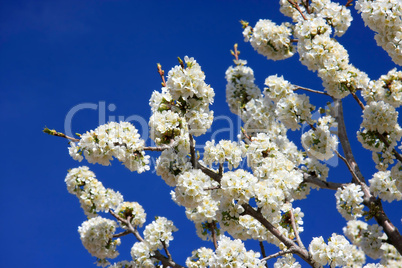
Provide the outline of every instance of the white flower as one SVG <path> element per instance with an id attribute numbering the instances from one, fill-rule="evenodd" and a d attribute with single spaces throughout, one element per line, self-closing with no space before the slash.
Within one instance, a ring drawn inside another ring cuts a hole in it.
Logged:
<path id="1" fill-rule="evenodd" d="M 174 225 L 172 221 L 168 220 L 164 217 L 157 217 L 154 221 L 146 226 L 144 232 L 144 240 L 148 246 L 150 251 L 154 251 L 158 249 L 162 249 L 164 246 L 169 247 L 169 243 L 173 238 L 172 233 L 178 230 Z"/>
<path id="2" fill-rule="evenodd" d="M 118 252 L 115 248 L 121 243 L 119 238 L 114 240 L 113 235 L 116 229 L 117 225 L 115 221 L 103 218 L 99 216 L 98 217 L 92 218 L 82 223 L 78 230 L 82 242 L 84 246 L 88 251 L 92 255 L 100 259 L 110 258 L 114 258 L 118 256 Z"/>

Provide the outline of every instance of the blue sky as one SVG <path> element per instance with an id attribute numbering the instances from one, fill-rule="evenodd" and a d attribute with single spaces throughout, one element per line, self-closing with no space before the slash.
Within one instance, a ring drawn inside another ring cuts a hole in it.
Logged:
<path id="1" fill-rule="evenodd" d="M 191 251 L 201 246 L 214 247 L 210 242 L 199 242 L 192 224 L 187 221 L 183 209 L 171 202 L 168 186 L 152 172 L 140 174 L 132 173 L 116 161 L 109 167 L 76 162 L 69 157 L 66 140 L 46 135 L 41 130 L 46 126 L 63 132 L 68 112 L 77 107 L 95 107 L 79 110 L 72 119 L 72 131 L 80 133 L 96 128 L 103 118 L 150 118 L 149 99 L 153 90 L 160 90 L 160 78 L 156 71 L 156 63 L 160 62 L 167 73 L 177 62 L 177 57 L 192 56 L 199 62 L 206 75 L 206 82 L 214 88 L 216 96 L 213 108 L 216 116 L 228 114 L 229 109 L 225 101 L 225 71 L 233 62 L 229 51 L 235 43 L 239 43 L 240 57 L 247 60 L 255 72 L 256 82 L 262 89 L 266 76 L 278 74 L 295 84 L 322 90 L 321 80 L 299 63 L 297 55 L 288 60 L 276 62 L 269 61 L 254 51 L 249 44 L 243 42 L 240 20 L 248 20 L 252 26 L 261 18 L 270 19 L 278 23 L 289 20 L 279 13 L 279 1 L 195 1 L 130 1 L 126 0 L 54 1 L 0 1 L 0 122 L 2 126 L 1 137 L 3 149 L 0 193 L 2 252 L 0 267 L 91 267 L 95 260 L 82 246 L 77 229 L 85 219 L 76 197 L 68 194 L 64 181 L 68 169 L 87 164 L 105 186 L 120 191 L 127 201 L 137 201 L 146 209 L 148 223 L 157 215 L 171 219 L 179 229 L 171 245 L 173 258 L 182 264 Z M 354 20 L 348 32 L 339 40 L 349 52 L 351 62 L 374 79 L 396 67 L 386 53 L 376 46 L 373 32 L 365 28 L 361 19 L 353 9 Z M 336 212 L 334 191 L 313 191 L 309 199 L 297 203 L 305 213 L 303 239 L 307 245 L 313 236 L 331 237 L 332 232 L 341 233 L 346 221 Z M 352 98 L 346 98 L 345 103 L 350 140 L 356 141 L 355 134 L 361 121 L 361 113 Z M 374 170 L 370 153 L 357 144 L 353 149 L 366 178 L 370 178 Z M 330 173 L 329 181 L 348 182 L 351 176 L 340 162 Z M 386 211 L 396 226 L 401 230 L 401 204 L 385 204 Z M 133 237 L 124 237 L 118 260 L 130 259 L 129 250 L 135 241 Z M 328 99 L 312 97 L 314 104 L 323 106 Z M 225 122 L 215 122 L 211 128 L 215 131 L 225 126 Z M 228 133 L 220 133 L 215 139 L 228 138 Z M 203 143 L 210 133 L 196 141 Z M 274 253 L 275 248 L 269 248 L 268 253 Z M 255 249 L 256 241 L 249 246 Z M 294 138 L 301 133 L 293 133 Z"/>

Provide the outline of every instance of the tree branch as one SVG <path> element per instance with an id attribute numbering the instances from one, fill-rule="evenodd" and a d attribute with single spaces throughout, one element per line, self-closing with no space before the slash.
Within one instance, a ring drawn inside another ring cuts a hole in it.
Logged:
<path id="1" fill-rule="evenodd" d="M 283 243 L 284 243 L 287 248 L 292 251 L 313 267 L 314 267 L 313 262 L 309 253 L 306 249 L 302 248 L 299 246 L 292 240 L 288 238 L 281 234 L 279 230 L 270 223 L 261 213 L 262 212 L 257 211 L 248 204 L 243 204 L 242 206 L 245 210 L 245 214 L 249 215 L 256 219 L 257 220 L 266 228 L 277 238 Z"/>
<path id="2" fill-rule="evenodd" d="M 384 211 L 380 200 L 377 202 L 375 197 L 370 193 L 370 190 L 366 183 L 364 178 L 360 171 L 358 166 L 354 158 L 347 136 L 346 131 L 346 127 L 344 121 L 342 103 L 340 99 L 334 99 L 334 109 L 332 112 L 336 113 L 335 117 L 338 124 L 338 136 L 345 154 L 345 159 L 349 169 L 352 171 L 352 176 L 354 173 L 358 180 L 354 183 L 361 185 L 364 195 L 364 199 L 363 204 L 368 207 L 370 211 L 374 213 L 374 217 L 379 225 L 382 226 L 384 231 L 387 235 L 391 244 L 397 249 L 400 254 L 402 254 L 402 236 L 397 229 L 391 222 Z M 387 142 L 384 136 L 385 143 Z"/>
<path id="3" fill-rule="evenodd" d="M 341 183 L 329 182 L 323 181 L 319 179 L 315 176 L 305 173 L 303 174 L 304 179 L 303 183 L 304 182 L 313 184 L 321 188 L 326 189 L 337 190 L 337 189 L 346 185 L 348 184 L 346 183 Z"/>
<path id="4" fill-rule="evenodd" d="M 344 119 L 343 113 L 342 100 L 333 98 L 334 104 L 333 108 L 331 110 L 331 114 L 335 119 L 338 124 L 338 137 L 345 155 L 347 165 L 357 177 L 362 183 L 365 183 L 365 180 L 355 160 L 350 144 L 347 134 Z"/>

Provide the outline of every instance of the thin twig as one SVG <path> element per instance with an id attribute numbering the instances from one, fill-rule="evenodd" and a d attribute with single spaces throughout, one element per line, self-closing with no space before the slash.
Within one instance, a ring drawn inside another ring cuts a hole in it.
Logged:
<path id="1" fill-rule="evenodd" d="M 301 240 L 296 224 L 293 212 L 293 208 L 290 208 L 289 213 L 291 221 L 292 228 L 294 232 L 296 239 L 296 240 L 298 244 L 301 248 L 305 249 L 305 247 Z"/>
<path id="2" fill-rule="evenodd" d="M 345 7 L 347 7 L 352 6 L 352 2 L 355 0 L 348 0 L 346 4 L 345 3 Z"/>
<path id="3" fill-rule="evenodd" d="M 301 89 L 299 90 L 303 90 L 311 92 L 325 95 L 330 96 L 328 93 L 322 91 L 310 89 L 311 88 L 307 88 L 300 86 L 296 85 L 292 85 L 296 88 L 292 89 L 295 91 Z"/>
<path id="4" fill-rule="evenodd" d="M 126 235 L 131 234 L 131 231 L 127 230 L 126 231 L 116 234 L 113 235 L 113 238 L 116 238 L 121 237 Z"/>
<path id="5" fill-rule="evenodd" d="M 169 146 L 161 146 L 159 147 L 143 147 L 143 150 L 146 151 L 162 151 L 172 148 Z"/>
<path id="6" fill-rule="evenodd" d="M 78 142 L 80 139 L 75 138 L 68 136 L 65 134 L 61 132 L 57 132 L 57 131 L 53 129 L 54 130 L 51 130 L 46 127 L 45 127 L 43 131 L 45 133 L 50 135 L 64 138 L 70 140 L 74 142 Z"/>
<path id="7" fill-rule="evenodd" d="M 350 91 L 353 97 L 357 102 L 363 111 L 365 108 L 365 107 L 361 100 L 359 99 L 355 92 L 351 91 Z"/>
<path id="8" fill-rule="evenodd" d="M 288 254 L 292 254 L 296 252 L 295 251 L 291 249 L 289 249 L 289 250 L 277 252 L 277 253 L 269 255 L 270 256 L 265 257 L 262 259 L 260 260 L 265 261 L 266 261 L 270 259 L 278 257 L 284 255 Z"/>

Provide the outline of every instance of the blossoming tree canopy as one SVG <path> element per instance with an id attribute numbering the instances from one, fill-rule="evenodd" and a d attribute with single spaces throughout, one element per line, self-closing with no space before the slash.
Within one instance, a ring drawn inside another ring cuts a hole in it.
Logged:
<path id="1" fill-rule="evenodd" d="M 240 59 L 236 44 L 233 53 L 235 65 L 228 68 L 225 75 L 227 82 L 226 90 L 227 102 L 231 111 L 242 119 L 243 125 L 238 141 L 223 140 L 206 142 L 202 150 L 195 150 L 196 138 L 206 133 L 215 118 L 209 106 L 214 100 L 214 89 L 204 81 L 206 77 L 196 59 L 186 56 L 165 75 L 158 63 L 158 71 L 162 79 L 162 90 L 153 92 L 149 102 L 152 113 L 149 123 L 151 137 L 156 147 L 147 146 L 135 127 L 129 122 L 109 122 L 74 138 L 53 130 L 45 129 L 45 133 L 70 139 L 69 153 L 74 160 L 109 166 L 114 157 L 131 171 L 146 172 L 150 170 L 150 157 L 145 151 L 160 151 L 155 168 L 157 174 L 172 188 L 171 196 L 175 203 L 184 207 L 187 218 L 194 223 L 199 239 L 210 241 L 210 247 L 196 248 L 181 265 L 169 251 L 175 232 L 174 218 L 159 217 L 147 223 L 145 210 L 138 202 L 125 200 L 120 192 L 104 187 L 87 165 L 71 169 L 65 179 L 69 193 L 76 195 L 87 218 L 78 229 L 83 246 L 105 267 L 266 267 L 268 260 L 275 259 L 274 267 L 328 266 L 335 267 L 402 267 L 402 236 L 382 207 L 382 202 L 400 201 L 402 197 L 402 130 L 398 122 L 399 111 L 402 101 L 402 72 L 394 68 L 375 81 L 350 62 L 347 50 L 336 39 L 346 32 L 352 21 L 350 9 L 353 3 L 367 26 L 375 32 L 375 39 L 397 65 L 402 65 L 402 2 L 398 0 L 348 0 L 344 5 L 326 0 L 280 0 L 280 12 L 292 19 L 279 25 L 268 19 L 260 19 L 253 28 L 248 22 L 242 21 L 244 39 L 260 54 L 271 60 L 284 60 L 298 54 L 301 63 L 317 74 L 322 81 L 323 91 L 294 85 L 283 76 L 272 74 L 267 76 L 262 91 L 255 83 L 254 73 L 245 60 Z M 311 191 L 322 188 L 332 190 L 336 200 L 336 208 L 345 220 L 343 234 L 334 232 L 330 238 L 316 237 L 303 241 L 299 235 L 303 230 L 303 207 L 297 207 L 294 201 L 308 198 Z M 372 157 L 377 171 L 369 178 L 364 178 L 356 161 L 347 135 L 342 102 L 343 98 L 352 98 L 363 115 L 356 138 Z M 334 157 L 339 158 L 352 177 L 336 184 L 331 179 L 326 161 Z M 132 234 L 138 240 L 131 248 L 131 259 L 110 264 L 117 256 L 122 237 Z M 309 97 L 317 93 L 331 103 L 326 107 L 316 107 Z M 302 126 L 307 128 L 296 143 L 287 136 L 288 131 L 300 130 Z M 245 240 L 258 240 L 260 251 L 248 249 Z M 277 252 L 267 256 L 264 247 L 269 244 L 276 245 Z M 318 110 L 320 117 L 314 118 L 312 114 Z M 370 264 L 366 256 L 377 262 Z"/>

